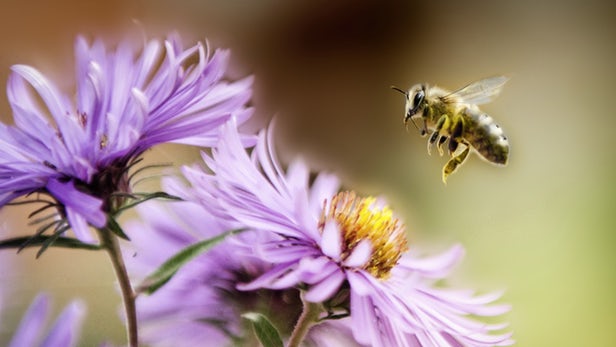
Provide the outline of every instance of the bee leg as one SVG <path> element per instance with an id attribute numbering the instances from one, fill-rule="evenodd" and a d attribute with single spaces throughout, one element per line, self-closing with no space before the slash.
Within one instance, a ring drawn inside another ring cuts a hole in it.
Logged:
<path id="1" fill-rule="evenodd" d="M 450 155 L 453 155 L 457 149 L 459 145 L 459 142 L 453 138 L 451 138 L 449 143 L 448 146 L 448 151 Z"/>
<path id="2" fill-rule="evenodd" d="M 427 148 L 428 154 L 431 155 L 431 149 L 434 144 L 437 140 L 439 136 L 439 135 L 438 131 L 434 131 L 429 138 Z"/>
<path id="3" fill-rule="evenodd" d="M 454 121 L 454 123 L 452 127 L 451 138 L 448 146 L 448 150 L 449 154 L 453 156 L 453 155 L 457 149 L 459 144 L 462 140 L 462 136 L 464 128 L 464 125 L 461 119 L 459 119 Z"/>
<path id="4" fill-rule="evenodd" d="M 471 147 L 467 146 L 459 155 L 455 156 L 449 160 L 443 168 L 442 177 L 443 182 L 446 184 L 446 181 L 449 175 L 453 174 L 459 166 L 463 164 L 469 153 Z"/>
<path id="5" fill-rule="evenodd" d="M 436 124 L 434 132 L 431 135 L 428 141 L 428 145 L 427 147 L 428 153 L 430 156 L 431 152 L 432 147 L 439 137 L 440 133 L 440 129 L 441 130 L 448 119 L 448 115 L 442 115 L 438 120 Z"/>
<path id="6" fill-rule="evenodd" d="M 438 140 L 437 147 L 438 151 L 440 156 L 443 156 L 444 152 L 443 147 L 444 143 L 450 138 L 447 136 L 441 135 Z"/>
<path id="7" fill-rule="evenodd" d="M 421 137 L 425 137 L 426 136 L 428 132 L 427 130 L 427 126 L 425 121 L 423 118 L 419 118 L 421 119 L 421 128 L 415 124 L 419 131 L 420 131 L 420 135 Z"/>
<path id="8" fill-rule="evenodd" d="M 428 132 L 426 121 L 422 119 L 423 121 L 423 126 L 421 130 L 421 137 L 425 137 Z"/>

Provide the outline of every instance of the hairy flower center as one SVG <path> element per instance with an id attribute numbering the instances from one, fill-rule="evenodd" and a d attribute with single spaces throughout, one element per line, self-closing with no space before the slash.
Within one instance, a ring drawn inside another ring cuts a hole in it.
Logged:
<path id="1" fill-rule="evenodd" d="M 386 206 L 380 207 L 376 206 L 376 201 L 375 197 L 360 198 L 353 192 L 340 192 L 333 197 L 330 204 L 323 209 L 319 225 L 322 230 L 327 220 L 334 220 L 338 225 L 342 234 L 342 255 L 343 259 L 349 256 L 361 241 L 368 240 L 373 248 L 370 260 L 362 267 L 377 278 L 382 279 L 388 278 L 391 270 L 397 263 L 403 253 L 408 249 L 403 225 L 394 217 L 390 208 Z"/>

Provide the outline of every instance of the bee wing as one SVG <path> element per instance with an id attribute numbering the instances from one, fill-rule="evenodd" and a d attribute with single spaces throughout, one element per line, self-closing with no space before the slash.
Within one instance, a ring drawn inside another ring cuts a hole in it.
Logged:
<path id="1" fill-rule="evenodd" d="M 508 80 L 509 78 L 502 76 L 494 76 L 474 82 L 466 86 L 443 97 L 444 102 L 454 102 L 457 100 L 461 99 L 465 102 L 471 104 L 484 104 L 490 102 L 499 95 L 504 85 Z"/>

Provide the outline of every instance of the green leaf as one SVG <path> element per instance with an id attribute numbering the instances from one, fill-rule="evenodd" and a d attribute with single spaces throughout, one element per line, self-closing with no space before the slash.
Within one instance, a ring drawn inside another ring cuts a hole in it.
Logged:
<path id="1" fill-rule="evenodd" d="M 132 173 L 129 176 L 127 181 L 132 182 L 134 177 L 135 177 L 142 172 L 153 169 L 158 168 L 165 168 L 170 167 L 174 164 L 170 163 L 161 163 L 157 164 L 153 164 L 144 166 L 136 170 Z"/>
<path id="2" fill-rule="evenodd" d="M 118 215 L 123 212 L 140 204 L 149 200 L 156 199 L 164 199 L 177 201 L 181 201 L 182 199 L 176 196 L 174 196 L 164 192 L 156 192 L 152 193 L 141 194 L 133 193 L 132 196 L 140 197 L 132 202 L 126 204 L 117 210 L 116 215 Z"/>
<path id="3" fill-rule="evenodd" d="M 34 235 L 27 237 L 27 240 L 19 247 L 18 252 L 19 252 L 24 248 L 30 246 L 30 243 L 37 240 L 41 237 L 47 238 L 51 238 L 51 236 L 42 236 L 47 230 L 52 229 L 57 230 L 63 226 L 67 224 L 62 220 L 55 220 L 38 228 Z M 39 244 L 41 245 L 46 241 L 42 241 L 44 242 Z"/>
<path id="4" fill-rule="evenodd" d="M 16 206 L 29 204 L 34 203 L 40 203 L 54 205 L 56 204 L 52 201 L 47 200 L 38 198 L 39 199 L 34 199 L 18 201 L 13 201 L 6 204 L 6 206 Z"/>
<path id="5" fill-rule="evenodd" d="M 31 218 L 51 208 L 55 208 L 58 207 L 54 204 L 48 203 L 32 212 L 28 215 L 28 218 Z M 54 214 L 55 216 L 55 213 Z"/>
<path id="6" fill-rule="evenodd" d="M 0 241 L 0 249 L 21 248 L 26 247 L 41 246 L 54 236 L 40 235 L 36 237 L 26 236 L 28 237 L 18 237 Z M 77 239 L 66 237 L 57 237 L 51 246 L 56 247 L 91 250 L 98 250 L 103 249 L 98 245 L 83 243 Z"/>
<path id="7" fill-rule="evenodd" d="M 130 241 L 130 239 L 125 233 L 121 227 L 114 218 L 110 217 L 109 216 L 107 223 L 107 228 L 119 237 L 125 240 Z"/>
<path id="8" fill-rule="evenodd" d="M 251 312 L 242 315 L 242 317 L 251 321 L 254 330 L 256 335 L 260 342 L 263 347 L 283 347 L 283 343 L 279 333 L 277 329 L 273 325 L 265 316 L 259 313 Z"/>
<path id="9" fill-rule="evenodd" d="M 209 239 L 195 243 L 183 249 L 170 258 L 151 274 L 137 287 L 136 292 L 139 293 L 144 292 L 148 294 L 152 294 L 170 280 L 181 267 L 196 257 L 204 253 L 222 241 L 230 235 L 244 231 L 246 229 L 234 229 L 236 230 L 231 230 Z"/>
<path id="10" fill-rule="evenodd" d="M 46 239 L 42 244 L 40 249 L 39 250 L 36 255 L 36 258 L 38 258 L 50 247 L 55 244 L 56 241 L 60 238 L 63 233 L 70 229 L 70 225 L 63 225 L 65 226 L 60 226 L 55 230 L 53 234 Z"/>
<path id="11" fill-rule="evenodd" d="M 57 218 L 59 216 L 55 213 L 52 214 L 34 219 L 29 222 L 28 225 L 31 226 L 35 225 L 40 224 L 51 219 Z M 31 216 L 28 217 L 31 218 L 33 217 L 31 213 Z"/>

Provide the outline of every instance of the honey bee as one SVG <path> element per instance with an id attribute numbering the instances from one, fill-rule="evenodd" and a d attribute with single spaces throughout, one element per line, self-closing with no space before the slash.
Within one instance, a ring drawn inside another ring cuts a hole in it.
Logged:
<path id="1" fill-rule="evenodd" d="M 407 91 L 392 86 L 392 89 L 399 91 L 406 96 L 406 109 L 404 123 L 408 131 L 408 124 L 410 120 L 420 132 L 422 137 L 429 133 L 427 148 L 429 155 L 435 143 L 440 155 L 444 153 L 443 146 L 448 141 L 447 151 L 451 158 L 444 166 L 442 172 L 442 179 L 445 184 L 449 175 L 453 174 L 466 160 L 471 149 L 486 161 L 504 167 L 508 162 L 509 143 L 500 126 L 496 124 L 492 117 L 481 111 L 477 105 L 488 103 L 499 94 L 508 78 L 501 76 L 495 76 L 472 83 L 454 92 L 450 92 L 435 86 L 431 87 L 425 84 L 419 84 L 414 86 Z M 417 124 L 420 119 L 422 124 Z"/>

